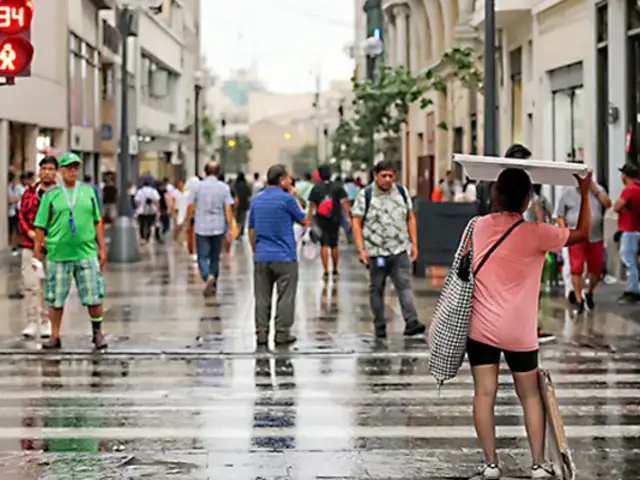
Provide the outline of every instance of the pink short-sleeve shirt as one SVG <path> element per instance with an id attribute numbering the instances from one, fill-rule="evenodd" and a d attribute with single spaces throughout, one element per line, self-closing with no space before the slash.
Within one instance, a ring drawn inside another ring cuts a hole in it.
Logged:
<path id="1" fill-rule="evenodd" d="M 475 280 L 469 336 L 473 340 L 497 347 L 503 350 L 521 352 L 538 350 L 537 332 L 540 283 L 546 252 L 560 252 L 565 245 L 569 236 L 569 230 L 542 223 L 525 222 L 516 228 L 510 235 L 493 253 L 482 268 Z M 483 217 L 477 221 L 473 235 L 473 269 L 477 268 L 480 261 L 491 247 L 511 225 L 521 218 L 515 214 L 495 213 Z"/>

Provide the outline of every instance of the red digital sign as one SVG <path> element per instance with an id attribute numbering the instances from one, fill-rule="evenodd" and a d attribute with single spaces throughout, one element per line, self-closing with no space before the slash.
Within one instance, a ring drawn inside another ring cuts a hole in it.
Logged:
<path id="1" fill-rule="evenodd" d="M 28 0 L 5 0 L 0 3 L 0 33 L 11 34 L 15 34 L 23 32 L 28 29 L 31 25 L 33 14 L 33 10 L 31 2 Z"/>

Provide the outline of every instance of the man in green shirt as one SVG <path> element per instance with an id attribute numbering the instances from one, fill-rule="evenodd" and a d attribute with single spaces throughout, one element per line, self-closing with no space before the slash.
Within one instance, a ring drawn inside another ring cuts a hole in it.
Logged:
<path id="1" fill-rule="evenodd" d="M 81 159 L 74 153 L 66 153 L 60 158 L 59 166 L 62 182 L 48 191 L 42 198 L 34 224 L 36 228 L 36 239 L 33 257 L 41 261 L 43 245 L 46 241 L 46 260 L 45 299 L 50 305 L 50 318 L 52 330 L 50 339 L 42 345 L 44 349 L 61 349 L 60 330 L 64 306 L 74 278 L 76 283 L 82 304 L 87 307 L 92 323 L 93 343 L 98 350 L 107 348 L 107 343 L 101 328 L 103 313 L 102 301 L 105 288 L 102 272 L 106 258 L 103 227 L 101 221 L 98 200 L 92 186 L 78 181 Z"/>

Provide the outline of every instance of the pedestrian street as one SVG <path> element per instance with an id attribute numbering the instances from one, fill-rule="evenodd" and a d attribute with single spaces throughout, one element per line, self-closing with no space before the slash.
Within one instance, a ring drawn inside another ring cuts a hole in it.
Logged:
<path id="1" fill-rule="evenodd" d="M 224 256 L 217 298 L 203 299 L 201 282 L 188 255 L 152 244 L 145 248 L 141 264 L 107 267 L 104 327 L 110 345 L 106 354 L 91 353 L 90 324 L 73 294 L 62 325 L 63 350 L 45 353 L 18 338 L 22 327 L 20 301 L 6 299 L 17 278 L 11 265 L 2 272 L 0 306 L 6 317 L 0 329 L 0 478 L 15 479 L 317 479 L 471 479 L 482 459 L 473 428 L 472 410 L 473 386 L 468 365 L 439 392 L 427 369 L 428 352 L 423 338 L 403 339 L 403 324 L 393 291 L 388 297 L 389 335 L 387 342 L 375 342 L 369 311 L 366 272 L 352 252 L 343 254 L 340 279 L 324 283 L 318 262 L 301 262 L 295 334 L 299 342 L 287 348 L 254 348 L 251 266 L 247 247 L 237 242 L 230 256 Z M 597 311 L 577 320 L 565 311 L 562 300 L 543 296 L 541 312 L 543 328 L 557 335 L 559 341 L 542 347 L 542 364 L 553 376 L 579 479 L 640 479 L 640 311 L 615 304 L 615 286 L 603 286 Z M 495 414 L 501 459 L 508 478 L 526 478 L 531 462 L 520 408 L 504 364 Z M 422 321 L 429 322 L 441 277 L 415 280 L 416 300 Z"/>

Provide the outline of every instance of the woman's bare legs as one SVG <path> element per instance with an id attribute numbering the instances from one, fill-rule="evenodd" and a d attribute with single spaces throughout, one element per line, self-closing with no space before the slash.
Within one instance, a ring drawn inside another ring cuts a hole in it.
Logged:
<path id="1" fill-rule="evenodd" d="M 545 421 L 544 410 L 538 380 L 538 369 L 524 373 L 513 373 L 516 392 L 524 409 L 524 416 L 525 426 L 532 454 L 533 463 L 540 465 L 544 464 L 544 449 Z"/>
<path id="2" fill-rule="evenodd" d="M 497 464 L 498 460 L 496 446 L 494 416 L 494 408 L 498 385 L 498 381 L 499 365 L 482 365 L 472 368 L 472 372 L 474 380 L 474 395 L 473 408 L 474 424 L 478 438 L 484 453 L 486 464 Z"/>

